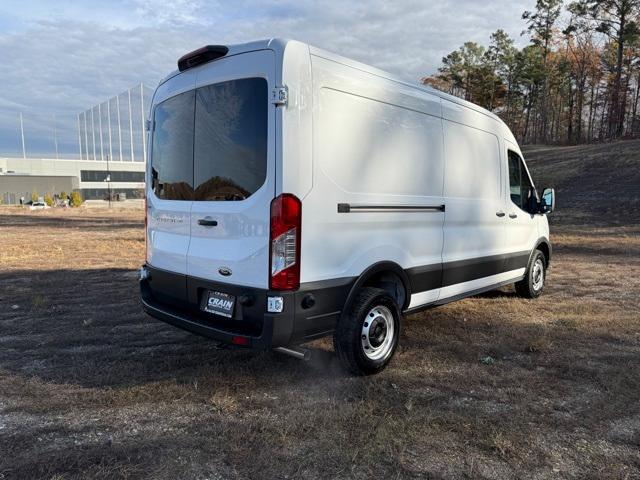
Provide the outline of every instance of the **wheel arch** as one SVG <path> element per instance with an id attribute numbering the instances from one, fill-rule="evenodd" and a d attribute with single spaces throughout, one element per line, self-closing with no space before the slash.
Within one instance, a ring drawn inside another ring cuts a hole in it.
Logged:
<path id="1" fill-rule="evenodd" d="M 395 299 L 401 312 L 409 306 L 411 295 L 411 290 L 409 278 L 407 274 L 401 266 L 394 262 L 388 261 L 381 261 L 370 266 L 361 273 L 351 288 L 347 297 L 344 310 L 346 311 L 353 301 L 356 296 L 359 289 L 365 286 L 371 286 L 381 288 L 387 291 Z M 391 287 L 395 286 L 395 290 Z"/>
<path id="2" fill-rule="evenodd" d="M 532 256 L 535 250 L 540 250 L 545 257 L 546 263 L 546 267 L 548 267 L 551 261 L 552 249 L 551 245 L 548 239 L 542 237 L 537 240 L 534 248 L 531 253 Z"/>

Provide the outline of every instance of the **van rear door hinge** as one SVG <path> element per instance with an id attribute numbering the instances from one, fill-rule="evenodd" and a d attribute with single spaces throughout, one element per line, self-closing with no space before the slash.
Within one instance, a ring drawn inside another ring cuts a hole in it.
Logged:
<path id="1" fill-rule="evenodd" d="M 279 106 L 286 106 L 288 101 L 288 90 L 286 86 L 280 86 L 276 87 L 272 90 L 271 101 L 274 105 Z"/>

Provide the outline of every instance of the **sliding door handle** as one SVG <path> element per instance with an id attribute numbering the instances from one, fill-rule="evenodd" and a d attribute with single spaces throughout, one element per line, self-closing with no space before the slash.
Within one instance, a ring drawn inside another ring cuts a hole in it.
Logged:
<path id="1" fill-rule="evenodd" d="M 509 216 L 509 218 L 513 219 L 517 218 L 518 215 L 515 213 L 510 213 Z"/>
<path id="2" fill-rule="evenodd" d="M 496 212 L 496 216 L 500 217 L 504 217 L 505 216 L 505 212 L 501 211 L 497 211 L 499 212 Z"/>

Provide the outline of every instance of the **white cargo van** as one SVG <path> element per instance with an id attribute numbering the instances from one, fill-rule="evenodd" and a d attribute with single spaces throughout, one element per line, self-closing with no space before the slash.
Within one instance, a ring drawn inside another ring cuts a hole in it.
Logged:
<path id="1" fill-rule="evenodd" d="M 551 254 L 546 214 L 554 208 L 554 192 L 549 188 L 538 196 L 514 136 L 498 117 L 468 102 L 419 85 L 408 84 L 374 68 L 295 41 L 275 39 L 240 45 L 206 46 L 179 59 L 178 70 L 162 81 L 154 95 L 150 119 L 146 193 L 146 263 L 141 272 L 141 292 L 144 309 L 151 315 L 186 330 L 244 348 L 275 349 L 302 356 L 299 344 L 331 334 L 343 365 L 356 375 L 379 372 L 392 358 L 400 337 L 401 315 L 515 283 L 518 294 L 530 298 L 541 295 Z"/>

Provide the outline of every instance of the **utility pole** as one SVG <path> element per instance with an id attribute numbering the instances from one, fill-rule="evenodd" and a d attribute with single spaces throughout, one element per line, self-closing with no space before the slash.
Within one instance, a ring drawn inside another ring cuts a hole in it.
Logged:
<path id="1" fill-rule="evenodd" d="M 110 183 L 111 181 L 110 176 L 109 159 L 109 155 L 107 155 L 107 175 L 105 179 L 107 183 L 108 189 L 108 207 L 111 208 L 111 190 Z"/>
<path id="2" fill-rule="evenodd" d="M 128 109 L 129 116 L 129 120 L 130 140 L 130 144 L 131 160 L 133 163 L 134 159 L 134 155 L 133 134 L 132 112 L 131 99 L 131 91 L 130 89 L 127 91 L 128 95 L 128 103 L 129 111 Z"/>
<path id="3" fill-rule="evenodd" d="M 80 160 L 83 160 L 82 143 L 81 127 L 80 120 L 80 114 L 77 115 L 78 136 L 79 145 Z"/>
<path id="4" fill-rule="evenodd" d="M 110 99 L 108 99 L 107 102 L 107 114 L 108 128 L 109 150 L 108 158 L 112 157 L 113 154 L 112 149 L 112 133 L 111 124 L 110 103 Z"/>
<path id="5" fill-rule="evenodd" d="M 88 148 L 89 144 L 88 143 L 88 133 L 87 120 L 87 116 L 86 111 L 83 112 L 84 126 L 85 146 L 85 154 L 86 152 L 85 159 L 89 161 L 89 152 Z"/>
<path id="6" fill-rule="evenodd" d="M 141 125 L 143 153 L 143 162 L 146 161 L 146 134 L 145 121 L 144 100 L 144 96 L 143 83 L 140 84 L 141 106 Z"/>
<path id="7" fill-rule="evenodd" d="M 102 119 L 101 108 L 101 104 L 98 104 L 99 127 L 100 131 L 99 132 L 100 145 L 101 151 L 101 161 L 104 161 L 103 137 Z"/>
<path id="8" fill-rule="evenodd" d="M 56 160 L 60 159 L 59 158 L 58 149 L 57 132 L 56 123 L 56 118 L 54 113 L 52 116 L 53 120 L 54 140 L 55 150 L 56 156 Z"/>
<path id="9" fill-rule="evenodd" d="M 21 136 L 22 145 L 23 159 L 26 159 L 26 151 L 24 133 L 22 112 L 20 112 L 19 115 L 20 122 Z"/>
<path id="10" fill-rule="evenodd" d="M 96 107 L 92 107 L 91 110 L 91 122 L 92 128 L 93 148 L 93 161 L 97 160 L 96 155 L 95 133 L 94 112 L 94 108 Z"/>
<path id="11" fill-rule="evenodd" d="M 119 159 L 121 163 L 123 161 L 122 142 L 121 120 L 120 114 L 120 110 L 119 93 L 116 97 L 117 117 L 118 129 L 119 151 Z"/>

